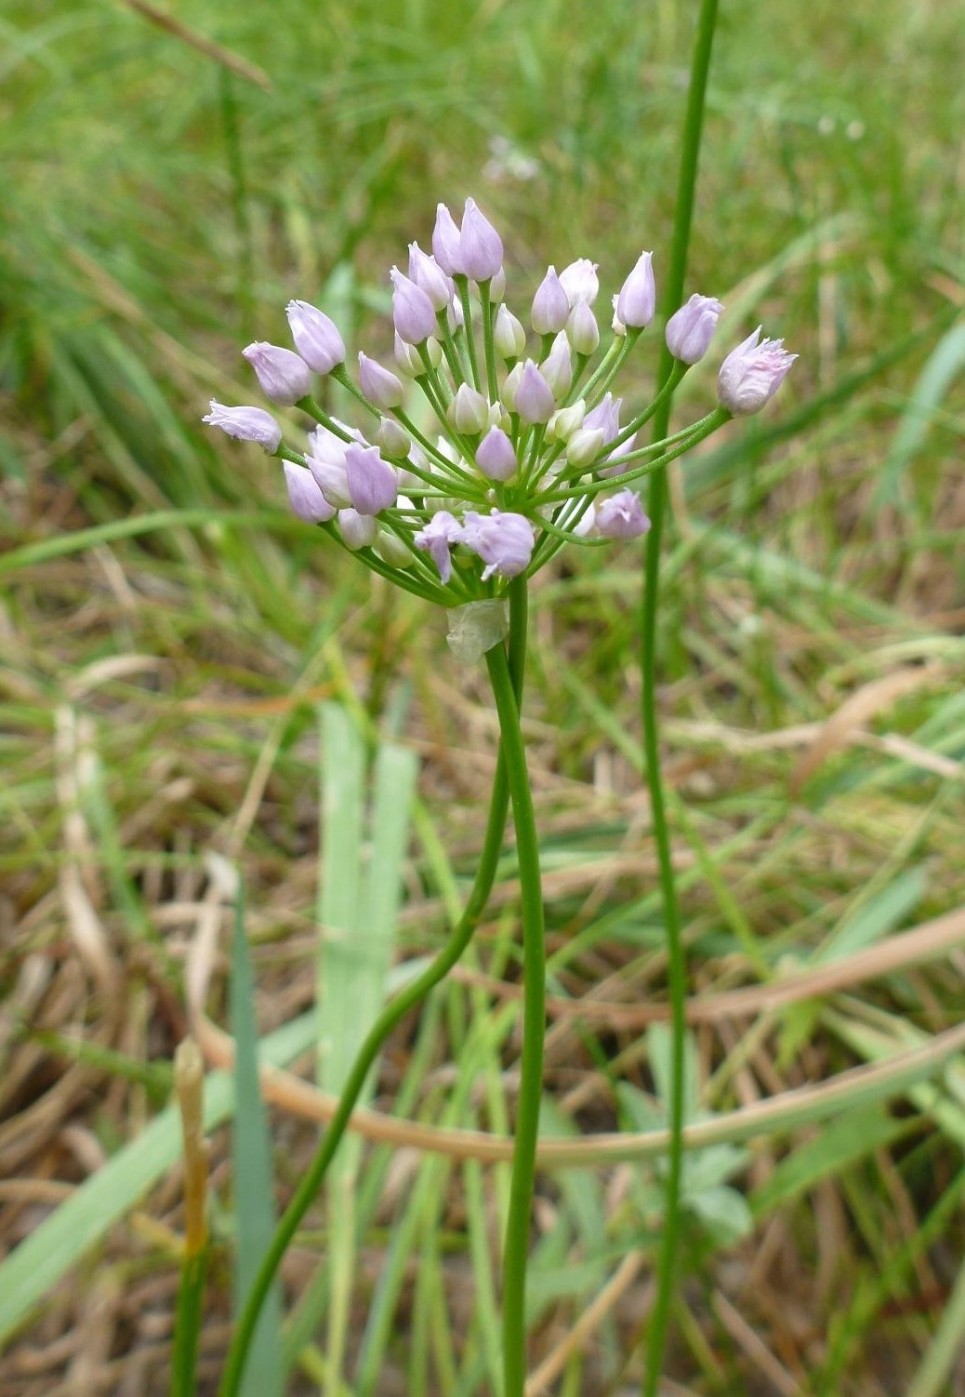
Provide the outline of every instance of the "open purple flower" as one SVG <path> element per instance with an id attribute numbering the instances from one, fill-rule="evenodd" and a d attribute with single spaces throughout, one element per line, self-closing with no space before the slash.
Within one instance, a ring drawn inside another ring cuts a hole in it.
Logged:
<path id="1" fill-rule="evenodd" d="M 534 527 L 526 517 L 514 512 L 503 512 L 494 508 L 487 517 L 472 510 L 466 513 L 464 526 L 459 540 L 481 557 L 486 565 L 482 575 L 484 582 L 496 571 L 506 578 L 512 578 L 523 572 L 530 562 L 535 542 Z"/>
<path id="2" fill-rule="evenodd" d="M 282 430 L 271 414 L 261 408 L 250 406 L 225 406 L 211 399 L 209 412 L 202 420 L 205 424 L 217 427 L 231 437 L 256 443 L 272 454 L 276 452 L 282 440 Z"/>
<path id="3" fill-rule="evenodd" d="M 749 415 L 759 412 L 777 391 L 797 356 L 783 350 L 783 340 L 760 339 L 760 326 L 728 355 L 719 369 L 717 391 L 718 399 L 722 407 L 736 416 Z"/>
<path id="4" fill-rule="evenodd" d="M 460 541 L 463 530 L 454 516 L 446 510 L 440 510 L 433 515 L 424 528 L 415 534 L 414 541 L 416 547 L 429 553 L 438 568 L 441 580 L 444 584 L 449 582 L 452 573 L 451 546 Z"/>

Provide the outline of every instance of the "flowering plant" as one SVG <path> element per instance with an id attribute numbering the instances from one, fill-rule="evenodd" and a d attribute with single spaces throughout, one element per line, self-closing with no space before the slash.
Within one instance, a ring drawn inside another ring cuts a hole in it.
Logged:
<path id="1" fill-rule="evenodd" d="M 500 746 L 484 843 L 471 894 L 444 950 L 382 1013 L 365 1040 L 316 1157 L 298 1186 L 249 1294 L 229 1351 L 220 1397 L 237 1393 L 254 1324 L 275 1270 L 324 1177 L 368 1074 L 388 1034 L 457 962 L 469 943 L 493 886 L 510 800 L 516 833 L 523 951 L 524 1028 L 510 1198 L 503 1262 L 503 1397 L 523 1397 L 526 1374 L 525 1285 L 542 1079 L 546 968 L 539 849 L 520 718 L 526 640 L 528 579 L 568 541 L 588 547 L 641 535 L 651 527 L 633 485 L 693 448 L 732 416 L 757 412 L 775 394 L 795 357 L 756 331 L 723 360 L 717 380 L 717 406 L 696 423 L 648 444 L 638 444 L 643 425 L 663 416 L 683 375 L 708 352 L 722 308 L 715 298 L 695 294 L 668 318 L 664 338 L 672 363 L 651 403 L 621 425 L 622 402 L 611 390 L 619 371 L 656 312 L 652 253 L 643 251 L 615 297 L 610 343 L 600 352 L 597 265 L 582 258 L 558 273 L 550 266 L 533 296 L 529 318 L 536 345 L 530 354 L 525 326 L 506 305 L 502 241 L 471 198 L 459 226 L 445 206 L 439 205 L 429 254 L 411 243 L 407 274 L 391 269 L 395 370 L 360 353 L 357 382 L 348 377 L 343 337 L 324 311 L 298 300 L 286 308 L 296 351 L 261 342 L 244 350 L 269 400 L 304 410 L 316 422 L 303 451 L 289 446 L 277 420 L 263 408 L 212 405 L 205 421 L 282 458 L 290 507 L 376 571 L 416 595 L 450 608 L 450 645 L 464 660 L 485 657 L 500 724 Z M 331 416 L 313 395 L 313 374 L 329 377 L 353 394 L 366 415 L 366 433 Z M 431 422 L 411 404 L 404 379 L 421 391 Z"/>
<path id="2" fill-rule="evenodd" d="M 718 377 L 718 407 L 696 423 L 654 443 L 638 444 L 639 433 L 687 372 L 708 350 L 723 306 L 713 297 L 695 295 L 668 320 L 665 334 L 675 369 L 651 403 L 621 426 L 623 402 L 610 391 L 618 373 L 655 313 L 656 293 L 651 252 L 643 252 L 613 299 L 612 336 L 603 353 L 595 305 L 600 290 L 596 264 L 582 258 L 558 273 L 550 266 L 533 297 L 529 317 L 536 343 L 530 354 L 525 327 L 504 301 L 503 244 L 495 228 L 470 198 L 459 226 L 440 204 L 428 254 L 416 242 L 409 246 L 408 274 L 391 269 L 395 370 L 359 353 L 357 383 L 347 376 L 343 338 L 327 314 L 302 300 L 291 301 L 287 314 L 296 351 L 258 342 L 244 350 L 266 396 L 279 405 L 298 405 L 317 423 L 302 451 L 288 446 L 276 418 L 259 407 L 226 407 L 213 401 L 206 422 L 282 458 L 290 506 L 299 517 L 322 528 L 370 567 L 410 591 L 449 608 L 504 595 L 509 579 L 534 574 L 568 540 L 584 545 L 639 536 L 650 527 L 634 485 L 694 447 L 732 415 L 756 412 L 776 391 L 795 357 L 756 331 L 724 360 Z M 332 417 L 313 396 L 312 373 L 331 378 L 351 392 L 367 416 L 365 432 Z M 411 405 L 404 379 L 421 390 L 432 424 Z"/>

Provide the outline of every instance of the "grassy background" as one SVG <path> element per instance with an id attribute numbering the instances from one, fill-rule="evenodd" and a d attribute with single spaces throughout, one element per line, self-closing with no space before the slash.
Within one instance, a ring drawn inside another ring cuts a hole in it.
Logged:
<path id="1" fill-rule="evenodd" d="M 643 247 L 667 247 L 693 6 L 571 3 L 227 6 L 184 0 L 173 32 L 124 3 L 10 4 L 0 19 L 0 391 L 2 943 L 0 1242 L 11 1248 L 138 1139 L 168 1096 L 172 1050 L 185 1031 L 184 957 L 218 911 L 216 854 L 237 864 L 246 882 L 261 1031 L 277 1029 L 314 1002 L 319 743 L 315 703 L 331 698 L 421 755 L 420 796 L 397 941 L 407 956 L 438 945 L 453 887 L 471 873 L 495 731 L 479 675 L 455 670 L 436 617 L 345 564 L 284 515 L 276 465 L 199 427 L 208 399 L 258 401 L 238 348 L 253 337 L 282 341 L 287 298 L 323 301 L 358 346 L 385 353 L 388 265 L 430 234 L 435 203 L 473 195 L 503 229 L 518 311 L 549 263 L 591 254 L 610 293 Z M 666 748 L 695 994 L 761 985 L 753 1015 L 709 1017 L 693 1035 L 701 1110 L 724 1113 L 952 1028 L 962 1013 L 961 926 L 926 966 L 914 951 L 884 978 L 861 964 L 844 992 L 774 1010 L 763 991 L 779 971 L 821 971 L 963 906 L 963 329 L 961 6 L 884 2 L 848 11 L 822 0 L 814 6 L 723 4 L 709 103 L 690 284 L 728 304 L 722 343 L 763 322 L 802 357 L 765 418 L 732 430 L 676 476 L 661 652 Z M 962 1088 L 959 1063 L 941 1081 L 827 1125 L 758 1136 L 746 1155 L 696 1161 L 671 1372 L 681 1393 L 950 1394 L 960 1320 Z M 659 1119 L 661 1041 L 612 1005 L 645 1006 L 662 995 L 662 938 L 637 739 L 634 633 L 638 560 L 631 549 L 568 558 L 537 584 L 528 719 L 546 857 L 555 1012 L 546 1091 L 553 1132 L 645 1128 Z M 292 1258 L 288 1286 L 314 1297 L 288 1345 L 292 1391 L 486 1393 L 494 1355 L 492 1267 L 507 1183 L 500 1169 L 381 1148 L 366 1153 L 353 1229 L 335 1237 L 347 1293 L 330 1297 L 315 1266 L 326 1217 Z M 53 1287 L 0 1359 L 3 1393 L 164 1392 L 181 1218 L 175 1169 Z M 596 1299 L 601 1317 L 553 1390 L 582 1395 L 636 1390 L 632 1339 L 644 1321 L 660 1174 L 640 1163 L 546 1173 L 537 1217 L 533 1364 L 553 1354 Z M 517 1050 L 512 855 L 468 972 L 388 1052 L 377 1088 L 382 1107 L 419 1120 L 505 1130 Z M 224 1344 L 233 1224 L 226 1141 L 213 1138 L 215 1253 L 203 1347 L 212 1372 Z M 288 1189 L 316 1131 L 293 1110 L 275 1109 L 278 1181 Z M 194 514 L 128 538 L 72 533 L 173 509 Z M 343 1376 L 327 1371 L 332 1314 L 349 1316 Z M 680 397 L 681 422 L 713 397 L 710 365 Z M 644 402 L 655 358 L 640 354 L 623 390 Z M 227 960 L 215 958 L 209 1009 L 225 1022 Z M 590 996 L 611 1006 L 604 1021 L 565 1003 Z"/>

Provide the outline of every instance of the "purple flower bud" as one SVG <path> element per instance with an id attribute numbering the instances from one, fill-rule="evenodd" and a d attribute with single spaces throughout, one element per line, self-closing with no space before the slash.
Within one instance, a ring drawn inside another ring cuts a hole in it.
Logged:
<path id="1" fill-rule="evenodd" d="M 442 582 L 447 584 L 452 574 L 450 547 L 461 539 L 462 529 L 455 517 L 447 511 L 441 510 L 434 514 L 425 527 L 414 536 L 414 544 L 420 549 L 429 553 L 438 568 Z"/>
<path id="2" fill-rule="evenodd" d="M 354 443 L 346 447 L 345 457 L 348 485 L 352 507 L 361 515 L 375 515 L 395 504 L 398 493 L 398 476 L 396 470 L 382 459 L 376 447 L 364 447 Z"/>
<path id="3" fill-rule="evenodd" d="M 643 252 L 627 278 L 617 298 L 616 307 L 617 318 L 626 328 L 644 329 L 653 318 L 656 299 L 655 283 L 652 267 L 652 252 Z"/>
<path id="4" fill-rule="evenodd" d="M 559 279 L 567 296 L 571 310 L 581 300 L 592 306 L 599 292 L 599 281 L 597 275 L 597 265 L 582 257 L 568 265 L 559 275 Z"/>
<path id="5" fill-rule="evenodd" d="M 586 415 L 583 424 L 585 428 L 602 428 L 604 432 L 604 443 L 609 443 L 619 434 L 619 415 L 622 404 L 622 399 L 614 399 L 608 391 L 602 400 L 590 411 Z"/>
<path id="6" fill-rule="evenodd" d="M 695 294 L 689 298 L 688 302 L 671 316 L 666 325 L 665 335 L 667 346 L 674 358 L 689 365 L 695 364 L 705 355 L 715 331 L 718 319 L 723 309 L 722 304 L 716 299 Z"/>
<path id="7" fill-rule="evenodd" d="M 272 454 L 276 452 L 282 440 L 282 430 L 270 413 L 261 408 L 250 406 L 229 407 L 210 400 L 210 413 L 202 419 L 203 423 L 217 427 L 235 439 L 255 442 Z"/>
<path id="8" fill-rule="evenodd" d="M 506 282 L 505 270 L 501 266 L 491 279 L 490 286 L 490 299 L 492 304 L 496 305 L 502 302 L 505 296 Z"/>
<path id="9" fill-rule="evenodd" d="M 256 342 L 243 349 L 243 355 L 254 368 L 263 392 L 273 401 L 283 405 L 293 405 L 311 393 L 311 372 L 305 361 L 297 353 L 263 342 Z"/>
<path id="10" fill-rule="evenodd" d="M 510 578 L 522 573 L 529 564 L 535 542 L 533 526 L 523 515 L 494 509 L 487 517 L 472 511 L 467 512 L 459 540 L 481 557 L 486 565 L 481 580 L 486 580 L 495 572 Z"/>
<path id="11" fill-rule="evenodd" d="M 520 320 L 504 305 L 500 305 L 495 318 L 493 336 L 496 352 L 505 360 L 520 358 L 525 349 L 525 332 Z"/>
<path id="12" fill-rule="evenodd" d="M 556 406 L 551 387 L 532 360 L 527 360 L 523 366 L 515 396 L 515 410 L 523 421 L 529 424 L 548 422 Z"/>
<path id="13" fill-rule="evenodd" d="M 309 450 L 306 458 L 308 467 L 317 485 L 328 502 L 336 508 L 348 507 L 351 502 L 345 459 L 345 444 L 326 428 L 320 426 L 309 437 Z"/>
<path id="14" fill-rule="evenodd" d="M 335 516 L 336 509 L 324 497 L 310 470 L 286 460 L 283 466 L 288 497 L 291 509 L 296 516 L 308 523 L 326 522 Z"/>
<path id="15" fill-rule="evenodd" d="M 599 327 L 595 316 L 590 306 L 586 301 L 578 300 L 569 316 L 567 323 L 567 333 L 573 349 L 576 353 L 587 357 L 594 353 L 599 344 L 600 336 Z"/>
<path id="16" fill-rule="evenodd" d="M 614 477 L 623 473 L 628 467 L 628 462 L 624 459 L 633 449 L 638 434 L 634 433 L 606 456 L 607 466 L 599 468 L 597 473 L 601 477 Z"/>
<path id="17" fill-rule="evenodd" d="M 374 517 L 360 514 L 353 508 L 345 508 L 338 511 L 338 522 L 344 543 L 353 552 L 365 547 L 372 547 L 378 536 L 378 525 Z"/>
<path id="18" fill-rule="evenodd" d="M 797 356 L 784 350 L 782 340 L 765 339 L 758 343 L 762 327 L 758 328 L 726 357 L 719 371 L 717 393 L 719 404 L 735 416 L 748 415 L 758 412 L 776 392 Z"/>
<path id="19" fill-rule="evenodd" d="M 467 198 L 461 227 L 460 250 L 464 273 L 477 282 L 489 282 L 501 269 L 503 260 L 503 245 L 497 230 L 483 215 L 472 198 Z"/>
<path id="20" fill-rule="evenodd" d="M 442 271 L 451 276 L 464 273 L 465 269 L 463 264 L 460 231 L 446 205 L 440 203 L 437 207 L 437 215 L 431 241 L 433 254 Z"/>
<path id="21" fill-rule="evenodd" d="M 649 531 L 651 523 L 642 508 L 639 497 L 633 490 L 626 488 L 616 494 L 595 503 L 594 533 L 614 539 L 629 539 L 637 537 Z"/>
<path id="22" fill-rule="evenodd" d="M 398 460 L 403 460 L 408 457 L 412 444 L 411 440 L 408 434 L 394 419 L 383 416 L 380 420 L 379 428 L 373 437 L 373 441 L 387 457 Z"/>
<path id="23" fill-rule="evenodd" d="M 403 387 L 397 376 L 360 351 L 358 358 L 359 366 L 359 383 L 363 393 L 374 405 L 383 410 L 398 407 L 403 401 Z"/>
<path id="24" fill-rule="evenodd" d="M 436 329 L 435 312 L 429 295 L 394 266 L 390 274 L 393 287 L 393 320 L 395 329 L 403 341 L 418 346 L 428 339 Z"/>
<path id="25" fill-rule="evenodd" d="M 507 481 L 514 475 L 518 467 L 517 457 L 509 436 L 497 426 L 492 426 L 476 450 L 476 461 L 479 468 L 490 480 Z"/>
<path id="26" fill-rule="evenodd" d="M 326 375 L 345 360 L 346 354 L 344 343 L 335 323 L 324 313 L 305 301 L 293 300 L 286 306 L 286 312 L 296 348 L 309 367 L 321 375 Z"/>
<path id="27" fill-rule="evenodd" d="M 489 405 L 486 399 L 466 383 L 461 383 L 447 410 L 447 418 L 457 432 L 467 435 L 476 435 L 483 431 L 489 421 Z"/>
<path id="28" fill-rule="evenodd" d="M 569 342 L 565 332 L 561 331 L 554 340 L 550 353 L 540 366 L 540 372 L 551 390 L 555 403 L 560 403 L 566 396 L 572 383 L 573 375 L 572 360 Z"/>
<path id="29" fill-rule="evenodd" d="M 422 251 L 417 242 L 409 243 L 409 277 L 415 284 L 425 291 L 437 312 L 445 309 L 452 299 L 454 288 L 451 280 L 439 265 L 435 258 Z"/>
<path id="30" fill-rule="evenodd" d="M 565 290 L 553 266 L 550 266 L 533 299 L 531 313 L 531 321 L 533 329 L 538 335 L 555 334 L 564 329 L 570 309 L 570 304 Z"/>
<path id="31" fill-rule="evenodd" d="M 602 428 L 589 428 L 584 426 L 573 433 L 566 445 L 566 458 L 569 465 L 576 467 L 585 467 L 598 458 L 604 445 L 604 432 Z"/>

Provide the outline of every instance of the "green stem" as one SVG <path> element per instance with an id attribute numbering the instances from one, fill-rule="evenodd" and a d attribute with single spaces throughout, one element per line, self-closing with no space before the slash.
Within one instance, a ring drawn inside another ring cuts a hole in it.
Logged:
<path id="1" fill-rule="evenodd" d="M 537 832 L 519 713 L 504 652 L 494 648 L 486 656 L 500 724 L 501 744 L 512 802 L 521 893 L 524 973 L 524 1013 L 520 1084 L 503 1267 L 503 1397 L 523 1397 L 526 1378 L 526 1278 L 540 1108 L 545 1027 L 545 961 L 544 920 Z"/>
<path id="2" fill-rule="evenodd" d="M 643 741 L 666 929 L 672 1042 L 668 1153 L 663 1235 L 658 1267 L 656 1300 L 645 1339 L 644 1397 L 656 1397 L 660 1381 L 674 1286 L 681 1217 L 681 1189 L 683 1158 L 686 968 L 660 765 L 656 695 L 656 632 L 659 603 L 660 546 L 667 500 L 666 472 L 660 471 L 651 476 L 647 508 L 651 523 L 645 550 L 645 587 L 641 614 L 642 714 Z M 717 0 L 701 0 L 692 61 L 678 180 L 675 224 L 670 266 L 662 300 L 666 319 L 682 302 L 694 203 L 708 74 L 717 13 Z M 667 436 L 673 397 L 667 396 L 654 420 L 653 435 L 656 440 Z M 674 360 L 664 344 L 658 381 L 663 385 L 674 372 Z"/>
<path id="3" fill-rule="evenodd" d="M 218 1392 L 219 1397 L 236 1397 L 242 1380 L 247 1353 L 262 1306 L 276 1272 L 304 1216 L 318 1192 L 349 1123 L 351 1115 L 370 1070 L 388 1037 L 401 1020 L 442 980 L 462 956 L 485 909 L 496 874 L 508 810 L 510 785 L 504 739 L 500 747 L 492 788 L 486 834 L 473 886 L 464 910 L 445 948 L 430 966 L 385 1007 L 368 1034 L 353 1065 L 335 1113 L 309 1169 L 302 1178 L 278 1226 L 256 1276 L 232 1338 Z M 507 649 L 498 648 L 516 712 L 521 701 L 529 605 L 524 580 L 510 586 L 510 628 Z M 506 721 L 500 712 L 501 727 L 506 728 Z"/>
<path id="4" fill-rule="evenodd" d="M 176 1313 L 174 1345 L 171 1363 L 170 1397 L 194 1397 L 197 1390 L 197 1355 L 200 1332 L 203 1319 L 205 1282 L 207 1271 L 208 1253 L 206 1249 L 184 1257 Z"/>

